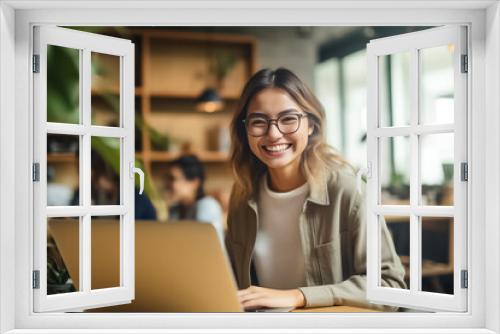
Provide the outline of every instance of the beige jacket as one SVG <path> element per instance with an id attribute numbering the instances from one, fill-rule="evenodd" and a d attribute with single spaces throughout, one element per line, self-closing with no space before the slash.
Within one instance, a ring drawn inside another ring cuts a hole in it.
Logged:
<path id="1" fill-rule="evenodd" d="M 306 307 L 316 307 L 338 305 L 350 305 L 388 311 L 395 311 L 399 308 L 370 303 L 366 298 L 366 243 L 367 237 L 365 195 L 366 182 L 357 177 L 354 172 L 346 168 L 331 171 L 328 181 L 323 185 L 311 188 L 299 218 L 302 249 L 304 253 L 306 274 L 306 286 L 299 288 L 305 297 Z M 225 241 L 226 246 L 239 289 L 246 288 L 252 284 L 250 274 L 253 250 L 258 228 L 258 202 L 255 194 L 248 202 L 239 204 L 231 203 L 228 214 L 228 225 Z M 401 288 L 407 288 L 404 279 L 404 269 L 396 253 L 392 239 L 384 220 L 381 218 L 382 235 L 381 282 L 382 286 Z M 259 194 L 258 189 L 253 193 Z"/>

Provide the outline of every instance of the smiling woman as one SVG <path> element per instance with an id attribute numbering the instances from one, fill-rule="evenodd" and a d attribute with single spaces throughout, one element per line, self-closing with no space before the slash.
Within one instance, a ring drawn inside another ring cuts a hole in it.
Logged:
<path id="1" fill-rule="evenodd" d="M 277 307 L 312 307 L 338 305 L 349 305 L 393 311 L 398 308 L 369 303 L 366 297 L 366 239 L 365 184 L 358 176 L 357 171 L 330 146 L 325 143 L 324 134 L 325 113 L 321 104 L 308 87 L 290 70 L 282 67 L 275 70 L 263 69 L 254 74 L 245 86 L 232 122 L 232 163 L 236 181 L 232 191 L 228 220 L 228 232 L 226 236 L 226 245 L 240 290 L 238 294 L 240 302 L 245 309 Z M 382 217 L 380 221 L 383 244 L 381 258 L 381 285 L 405 289 L 404 269 L 395 251 L 392 239 Z"/>

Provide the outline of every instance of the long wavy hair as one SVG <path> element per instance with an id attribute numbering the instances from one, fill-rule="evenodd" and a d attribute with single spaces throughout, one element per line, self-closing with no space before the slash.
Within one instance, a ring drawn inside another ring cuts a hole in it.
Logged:
<path id="1" fill-rule="evenodd" d="M 254 195 L 260 178 L 267 171 L 267 166 L 254 155 L 250 148 L 243 120 L 246 118 L 248 105 L 253 97 L 259 92 L 267 88 L 280 88 L 286 91 L 302 110 L 307 113 L 309 122 L 313 124 L 313 131 L 308 139 L 308 143 L 301 157 L 301 169 L 311 188 L 326 181 L 328 176 L 333 168 L 345 165 L 352 167 L 334 148 L 326 143 L 324 131 L 325 115 L 324 109 L 320 102 L 306 85 L 291 71 L 283 67 L 279 67 L 275 70 L 264 68 L 255 73 L 247 82 L 239 99 L 231 124 L 231 163 L 235 181 L 232 200 L 238 202 L 247 200 Z"/>

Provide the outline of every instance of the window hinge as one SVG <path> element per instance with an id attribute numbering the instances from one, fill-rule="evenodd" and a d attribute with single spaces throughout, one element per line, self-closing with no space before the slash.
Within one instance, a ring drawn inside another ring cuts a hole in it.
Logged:
<path id="1" fill-rule="evenodd" d="M 468 55 L 461 55 L 461 72 L 464 73 L 468 73 Z"/>
<path id="2" fill-rule="evenodd" d="M 462 270 L 461 273 L 461 288 L 466 289 L 468 288 L 468 270 Z"/>
<path id="3" fill-rule="evenodd" d="M 33 54 L 33 73 L 39 73 L 40 71 L 40 55 L 35 54 L 34 56 Z"/>
<path id="4" fill-rule="evenodd" d="M 461 165 L 461 181 L 468 181 L 468 163 L 466 162 L 462 162 Z"/>
<path id="5" fill-rule="evenodd" d="M 40 289 L 40 271 L 38 270 L 33 270 L 32 279 L 32 285 L 33 289 Z"/>
<path id="6" fill-rule="evenodd" d="M 32 172 L 32 180 L 36 182 L 40 181 L 40 164 L 38 163 L 33 163 Z"/>

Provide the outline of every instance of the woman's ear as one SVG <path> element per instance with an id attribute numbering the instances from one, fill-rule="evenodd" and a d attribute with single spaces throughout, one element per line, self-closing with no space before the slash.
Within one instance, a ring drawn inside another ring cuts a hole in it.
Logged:
<path id="1" fill-rule="evenodd" d="M 308 136 L 311 136 L 313 134 L 314 130 L 314 125 L 312 124 L 310 124 L 308 128 Z"/>

